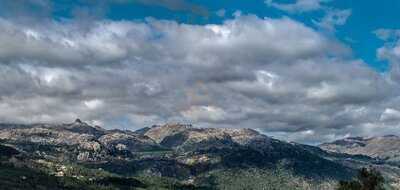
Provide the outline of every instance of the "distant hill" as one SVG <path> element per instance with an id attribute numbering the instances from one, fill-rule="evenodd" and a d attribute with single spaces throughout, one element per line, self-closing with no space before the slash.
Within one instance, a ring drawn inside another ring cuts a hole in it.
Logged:
<path id="1" fill-rule="evenodd" d="M 332 142 L 319 145 L 319 147 L 327 151 L 340 153 L 344 153 L 354 155 L 365 155 L 373 158 L 377 158 L 386 161 L 386 162 L 397 163 L 400 165 L 400 137 L 393 135 L 386 135 L 388 136 L 374 137 L 370 138 L 358 137 L 352 137 L 339 140 Z"/>

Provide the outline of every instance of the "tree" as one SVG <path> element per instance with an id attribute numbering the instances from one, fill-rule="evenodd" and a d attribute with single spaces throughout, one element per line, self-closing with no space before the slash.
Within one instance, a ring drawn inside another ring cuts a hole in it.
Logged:
<path id="1" fill-rule="evenodd" d="M 380 172 L 375 169 L 371 168 L 372 169 L 363 168 L 361 169 L 360 169 L 358 173 L 357 178 L 351 181 L 340 181 L 337 190 L 384 190 L 384 178 Z"/>

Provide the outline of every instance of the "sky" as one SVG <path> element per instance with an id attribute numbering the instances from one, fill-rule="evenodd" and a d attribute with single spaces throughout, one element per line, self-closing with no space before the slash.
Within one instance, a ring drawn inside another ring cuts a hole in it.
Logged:
<path id="1" fill-rule="evenodd" d="M 352 136 L 378 136 L 392 134 L 400 136 L 400 21 L 398 23 L 400 2 L 396 0 L 370 1 L 326 0 L 213 0 L 106 0 L 102 1 L 82 0 L 5 0 L 0 3 L 0 123 L 48 123 L 71 122 L 77 118 L 109 129 L 116 128 L 133 130 L 156 124 L 175 123 L 190 123 L 197 127 L 238 128 L 251 128 L 278 139 L 309 144 L 316 144 Z"/>

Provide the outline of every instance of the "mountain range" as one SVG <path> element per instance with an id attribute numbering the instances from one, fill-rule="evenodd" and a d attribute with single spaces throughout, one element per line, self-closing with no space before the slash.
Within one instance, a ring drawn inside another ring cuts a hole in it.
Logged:
<path id="1" fill-rule="evenodd" d="M 119 180 L 134 176 L 147 176 L 159 178 L 173 179 L 184 186 L 197 187 L 212 187 L 211 178 L 214 174 L 219 172 L 256 169 L 261 171 L 272 171 L 282 168 L 301 178 L 314 181 L 351 179 L 355 174 L 358 168 L 369 166 L 375 166 L 393 181 L 400 176 L 400 171 L 398 167 L 400 137 L 390 136 L 371 138 L 349 138 L 315 146 L 306 145 L 282 141 L 272 138 L 251 129 L 203 128 L 198 128 L 191 125 L 177 124 L 156 125 L 140 129 L 136 131 L 122 130 L 107 130 L 98 126 L 92 126 L 78 119 L 72 123 L 56 124 L 0 124 L 0 150 L 2 154 L 2 166 L 12 167 L 17 170 L 23 167 L 35 171 L 39 171 L 51 176 L 79 178 L 80 176 L 88 181 L 106 176 L 118 176 Z M 134 184 L 146 185 L 146 182 L 138 180 Z"/>

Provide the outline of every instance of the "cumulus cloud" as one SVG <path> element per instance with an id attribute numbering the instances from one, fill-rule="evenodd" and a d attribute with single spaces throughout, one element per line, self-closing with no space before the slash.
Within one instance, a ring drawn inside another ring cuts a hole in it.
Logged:
<path id="1" fill-rule="evenodd" d="M 367 134 L 379 127 L 386 129 L 381 131 L 397 134 L 395 126 L 400 121 L 391 110 L 400 110 L 399 85 L 390 73 L 378 73 L 359 60 L 354 60 L 348 47 L 332 38 L 289 18 L 260 18 L 253 15 L 242 15 L 218 24 L 198 25 L 182 24 L 172 21 L 149 19 L 142 21 L 121 21 L 99 20 L 92 22 L 84 28 L 75 21 L 52 21 L 29 25 L 24 25 L 4 18 L 0 19 L 0 74 L 0 122 L 69 122 L 78 117 L 89 122 L 103 125 L 108 128 L 119 127 L 134 129 L 154 124 L 169 122 L 187 122 L 202 127 L 220 127 L 253 128 L 286 140 L 314 143 L 351 135 Z"/>
<path id="2" fill-rule="evenodd" d="M 47 23 L 42 26 L 30 27 L 13 23 L 4 19 L 0 19 L 0 37 L 4 47 L 0 51 L 0 60 L 4 62 L 27 59 L 45 63 L 70 65 L 83 63 L 88 64 L 122 63 L 124 59 L 133 62 L 162 62 L 180 64 L 190 64 L 202 67 L 214 67 L 230 61 L 232 65 L 255 64 L 266 64 L 281 61 L 285 61 L 312 56 L 319 56 L 323 54 L 336 54 L 348 51 L 344 46 L 339 43 L 329 40 L 305 26 L 288 18 L 278 19 L 260 19 L 254 16 L 243 16 L 235 19 L 226 21 L 223 25 L 211 25 L 201 26 L 181 24 L 171 21 L 161 21 L 150 19 L 146 23 L 101 21 L 93 23 L 89 30 L 82 30 L 71 23 Z"/>

